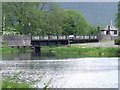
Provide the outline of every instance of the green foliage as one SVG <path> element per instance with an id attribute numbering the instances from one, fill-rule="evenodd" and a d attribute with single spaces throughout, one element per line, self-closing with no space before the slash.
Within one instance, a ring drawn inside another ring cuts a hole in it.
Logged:
<path id="1" fill-rule="evenodd" d="M 116 14 L 116 18 L 115 22 L 116 24 L 116 28 L 117 26 L 120 31 L 120 2 L 119 0 L 118 7 L 118 13 Z"/>
<path id="2" fill-rule="evenodd" d="M 31 86 L 29 84 L 21 82 L 15 82 L 5 79 L 7 80 L 3 80 L 2 83 L 2 88 L 31 88 Z"/>
<path id="3" fill-rule="evenodd" d="M 86 34 L 88 29 L 88 23 L 87 22 L 79 11 L 75 10 L 64 10 L 63 14 L 64 12 L 63 28 L 62 26 L 63 30 L 63 34 L 69 35 L 67 34 Z"/>
<path id="4" fill-rule="evenodd" d="M 5 42 L 2 44 L 2 48 L 0 48 L 0 54 L 4 55 L 5 54 L 6 55 L 7 54 L 19 52 L 24 51 L 28 52 L 32 51 L 31 48 L 27 48 L 19 47 L 20 48 L 14 47 L 15 48 L 8 47 L 6 43 Z"/>
<path id="5" fill-rule="evenodd" d="M 65 10 L 61 8 L 54 3 L 41 2 L 37 3 L 33 2 L 3 2 L 3 13 L 2 11 L 3 19 L 3 23 L 5 23 L 4 29 L 7 31 L 13 31 L 22 34 L 27 34 L 31 33 L 33 35 L 43 35 L 54 34 L 52 35 L 61 34 L 69 35 L 72 34 L 78 34 L 76 35 L 83 34 L 90 34 L 95 33 L 94 29 L 93 27 L 88 25 L 88 23 L 80 12 L 81 11 L 73 10 Z M 9 27 L 13 29 L 11 30 L 6 28 L 8 28 Z M 28 25 L 30 22 L 30 27 Z M 4 21 L 4 17 L 5 15 L 5 19 Z M 29 29 L 29 27 L 30 28 L 30 32 Z"/>
<path id="6" fill-rule="evenodd" d="M 117 28 L 119 28 L 120 31 L 120 13 L 117 13 L 116 16 L 115 24 Z"/>
<path id="7" fill-rule="evenodd" d="M 97 26 L 89 26 L 89 29 L 87 30 L 87 34 L 97 34 L 98 33 Z"/>
<path id="8" fill-rule="evenodd" d="M 59 59 L 64 58 L 73 58 L 88 57 L 116 57 L 120 55 L 118 55 L 119 53 L 118 54 L 119 49 L 117 48 L 111 48 L 97 47 L 86 47 L 82 48 L 84 47 L 73 46 L 69 46 L 67 47 L 52 47 L 51 50 L 57 57 L 57 58 L 61 58 Z"/>
<path id="9" fill-rule="evenodd" d="M 120 48 L 117 52 L 118 56 L 119 58 L 120 56 Z"/>
<path id="10" fill-rule="evenodd" d="M 48 3 L 50 4 L 43 2 L 38 3 L 22 2 L 4 2 L 3 5 L 3 19 L 5 15 L 6 19 L 6 27 L 11 26 L 9 27 L 13 27 L 22 34 L 23 33 L 23 29 L 25 30 L 24 34 L 28 34 L 29 33 L 28 28 L 28 23 L 31 23 L 30 32 L 31 33 L 35 35 L 38 34 L 42 34 L 42 35 L 46 34 L 55 33 L 60 33 L 60 29 L 61 29 L 59 24 L 61 23 L 61 14 L 60 10 L 62 10 L 53 4 L 52 3 Z M 50 5 L 49 9 L 48 10 L 44 10 L 45 5 L 46 6 L 49 6 Z M 57 16 L 57 20 L 56 18 Z"/>
<path id="11" fill-rule="evenodd" d="M 3 54 L 16 52 L 20 51 L 16 48 L 2 47 L 4 48 L 0 48 L 0 52 L 1 50 L 0 54 Z"/>
<path id="12" fill-rule="evenodd" d="M 116 39 L 115 41 L 115 45 L 120 45 L 120 39 Z"/>

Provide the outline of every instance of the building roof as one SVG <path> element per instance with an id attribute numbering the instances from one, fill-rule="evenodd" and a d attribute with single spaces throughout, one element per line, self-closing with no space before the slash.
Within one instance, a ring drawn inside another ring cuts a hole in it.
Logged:
<path id="1" fill-rule="evenodd" d="M 108 30 L 109 25 L 110 26 L 110 30 L 118 30 L 118 28 L 114 27 L 112 23 L 112 22 L 111 20 L 111 24 L 106 26 L 103 30 Z"/>

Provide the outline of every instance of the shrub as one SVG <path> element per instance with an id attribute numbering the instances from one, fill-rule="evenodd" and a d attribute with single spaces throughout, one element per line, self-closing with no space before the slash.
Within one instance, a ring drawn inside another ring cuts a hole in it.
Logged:
<path id="1" fill-rule="evenodd" d="M 120 39 L 116 39 L 115 41 L 115 45 L 120 45 Z"/>

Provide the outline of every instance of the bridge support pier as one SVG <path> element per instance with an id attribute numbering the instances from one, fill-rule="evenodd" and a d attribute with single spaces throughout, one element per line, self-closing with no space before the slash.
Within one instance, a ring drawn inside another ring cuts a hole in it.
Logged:
<path id="1" fill-rule="evenodd" d="M 40 53 L 41 51 L 41 47 L 34 47 L 35 54 L 36 53 Z"/>

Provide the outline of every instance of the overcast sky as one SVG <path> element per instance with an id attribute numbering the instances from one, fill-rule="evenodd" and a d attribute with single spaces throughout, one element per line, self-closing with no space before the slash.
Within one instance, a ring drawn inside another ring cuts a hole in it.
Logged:
<path id="1" fill-rule="evenodd" d="M 120 0 L 0 0 L 0 1 L 5 2 L 21 2 L 19 1 L 26 2 L 44 2 L 42 1 L 47 2 L 116 2 L 120 1 Z"/>
<path id="2" fill-rule="evenodd" d="M 120 0 L 55 0 L 53 1 L 64 2 L 116 2 L 120 1 Z"/>

